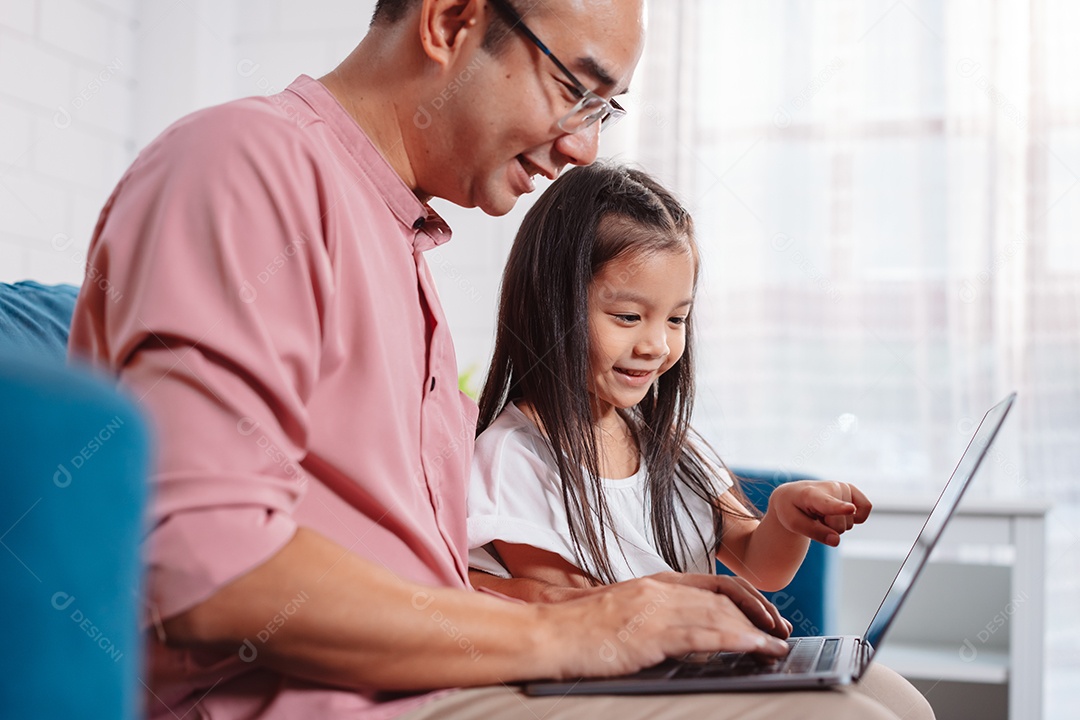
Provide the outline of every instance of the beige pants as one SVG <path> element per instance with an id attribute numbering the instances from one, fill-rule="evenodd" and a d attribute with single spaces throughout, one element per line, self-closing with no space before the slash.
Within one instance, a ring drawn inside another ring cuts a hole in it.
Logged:
<path id="1" fill-rule="evenodd" d="M 588 720 L 712 720 L 716 719 L 779 720 L 786 718 L 833 720 L 857 719 L 862 720 L 931 720 L 934 716 L 928 702 L 906 680 L 880 664 L 874 664 L 859 683 L 849 688 L 828 690 L 698 694 L 679 695 L 528 697 L 516 688 L 505 686 L 476 688 L 457 691 L 403 716 L 402 720 L 573 720 L 581 718 Z"/>

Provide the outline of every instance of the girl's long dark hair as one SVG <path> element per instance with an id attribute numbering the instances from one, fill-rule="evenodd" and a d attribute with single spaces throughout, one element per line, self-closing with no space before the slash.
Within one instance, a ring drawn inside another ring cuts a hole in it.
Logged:
<path id="1" fill-rule="evenodd" d="M 562 481 L 563 500 L 579 567 L 599 583 L 616 580 L 609 561 L 607 536 L 612 520 L 604 498 L 589 382 L 589 291 L 594 278 L 606 264 L 617 258 L 633 258 L 657 252 L 686 252 L 693 255 L 696 285 L 698 258 L 691 217 L 681 204 L 653 178 L 639 170 L 614 164 L 600 163 L 567 171 L 538 200 L 526 216 L 516 236 L 503 277 L 494 355 L 479 403 L 478 434 L 491 425 L 508 402 L 523 399 L 529 403 L 549 444 Z M 705 458 L 703 444 L 690 429 L 694 392 L 692 313 L 685 323 L 686 347 L 681 359 L 657 380 L 651 392 L 636 406 L 621 412 L 641 451 L 646 469 L 646 495 L 656 543 L 664 560 L 676 571 L 686 569 L 692 541 L 710 554 L 720 545 L 722 516 L 714 478 L 720 469 Z M 688 509 L 688 492 L 715 506 L 712 528 L 694 527 L 691 540 L 677 518 L 677 507 Z"/>

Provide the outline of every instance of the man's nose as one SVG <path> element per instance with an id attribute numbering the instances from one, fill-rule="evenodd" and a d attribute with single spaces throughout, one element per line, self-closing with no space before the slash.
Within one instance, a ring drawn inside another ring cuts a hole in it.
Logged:
<path id="1" fill-rule="evenodd" d="M 597 159 L 599 146 L 600 122 L 596 122 L 576 132 L 563 134 L 555 141 L 555 148 L 561 155 L 565 157 L 568 164 L 582 166 L 592 164 Z"/>

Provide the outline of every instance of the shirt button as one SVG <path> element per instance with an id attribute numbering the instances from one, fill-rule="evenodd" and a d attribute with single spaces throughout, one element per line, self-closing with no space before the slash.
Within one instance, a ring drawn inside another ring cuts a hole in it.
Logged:
<path id="1" fill-rule="evenodd" d="M 435 388 L 435 378 L 433 375 L 430 379 L 430 391 L 433 391 Z"/>
<path id="2" fill-rule="evenodd" d="M 418 231 L 423 227 L 426 221 L 426 217 L 419 217 L 413 224 L 413 229 Z"/>

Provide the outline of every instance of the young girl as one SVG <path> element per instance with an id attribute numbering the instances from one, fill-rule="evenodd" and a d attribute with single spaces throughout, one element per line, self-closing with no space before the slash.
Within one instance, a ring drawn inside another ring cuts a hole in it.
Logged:
<path id="1" fill-rule="evenodd" d="M 473 583 L 529 600 L 566 598 L 550 588 L 585 588 L 662 572 L 714 573 L 716 557 L 760 590 L 778 590 L 788 583 L 802 561 L 810 538 L 835 546 L 841 533 L 867 518 L 871 505 L 857 489 L 844 483 L 808 482 L 783 484 L 773 492 L 765 517 L 751 515 L 736 482 L 689 427 L 694 393 L 691 311 L 700 264 L 690 216 L 675 198 L 644 172 L 607 163 L 569 170 L 549 188 L 528 213 L 515 239 L 503 279 L 495 353 L 480 402 L 479 430 L 470 489 L 468 531 Z M 501 582 L 511 576 L 531 582 Z"/>

